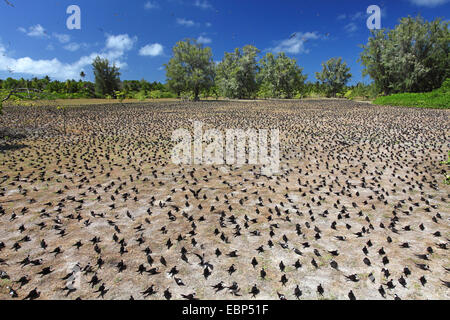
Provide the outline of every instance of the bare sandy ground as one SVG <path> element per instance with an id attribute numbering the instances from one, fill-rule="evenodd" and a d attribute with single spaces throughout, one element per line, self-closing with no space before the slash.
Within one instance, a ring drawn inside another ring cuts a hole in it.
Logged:
<path id="1" fill-rule="evenodd" d="M 0 299 L 35 297 L 39 299 L 166 299 L 182 299 L 191 294 L 200 299 L 254 299 L 317 299 L 348 299 L 351 293 L 358 299 L 449 299 L 450 190 L 443 182 L 446 166 L 441 164 L 449 149 L 449 111 L 386 107 L 339 100 L 316 101 L 216 102 L 212 101 L 197 103 L 164 102 L 143 104 L 82 106 L 67 109 L 67 134 L 63 134 L 63 115 L 48 108 L 37 110 L 8 106 L 0 119 L 0 128 L 15 129 L 3 131 L 0 174 Z M 202 121 L 207 129 L 280 129 L 281 169 L 279 175 L 263 176 L 259 165 L 173 165 L 170 160 L 172 131 L 181 128 L 192 130 L 192 120 Z M 217 292 L 213 287 L 220 283 L 226 288 Z"/>

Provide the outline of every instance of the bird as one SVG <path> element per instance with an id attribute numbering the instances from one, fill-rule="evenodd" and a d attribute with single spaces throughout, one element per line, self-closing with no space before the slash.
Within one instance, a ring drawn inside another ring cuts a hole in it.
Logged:
<path id="1" fill-rule="evenodd" d="M 261 291 L 257 288 L 256 283 L 252 288 L 249 293 L 251 294 L 253 298 L 257 298 L 256 297 L 260 292 Z"/>
<path id="2" fill-rule="evenodd" d="M 352 300 L 356 300 L 356 298 L 352 290 L 350 290 L 348 294 L 349 299 Z"/>
<path id="3" fill-rule="evenodd" d="M 319 284 L 317 288 L 317 293 L 318 291 L 319 295 L 323 296 L 324 290 L 321 284 Z"/>
<path id="4" fill-rule="evenodd" d="M 145 298 L 146 298 L 157 293 L 158 292 L 154 290 L 154 285 L 152 285 L 145 290 L 146 291 L 141 292 L 141 293 L 144 297 Z"/>
<path id="5" fill-rule="evenodd" d="M 37 288 L 33 288 L 35 289 L 31 290 L 23 300 L 34 300 L 39 298 L 41 293 L 38 290 L 37 292 Z"/>

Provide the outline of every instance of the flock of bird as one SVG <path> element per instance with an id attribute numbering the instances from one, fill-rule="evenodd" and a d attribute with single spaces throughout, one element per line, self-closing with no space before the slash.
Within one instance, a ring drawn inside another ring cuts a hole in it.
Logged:
<path id="1" fill-rule="evenodd" d="M 444 160 L 449 146 L 449 111 L 373 106 L 354 102 L 328 101 L 215 102 L 185 103 L 173 102 L 146 104 L 81 106 L 66 108 L 67 132 L 62 131 L 63 116 L 45 107 L 34 111 L 20 107 L 5 107 L 0 126 L 23 133 L 20 139 L 11 141 L 20 147 L 2 146 L 0 154 L 0 299 L 349 299 L 449 299 L 450 267 L 449 187 L 443 183 Z M 280 129 L 281 165 L 279 175 L 263 176 L 259 165 L 175 165 L 171 163 L 172 131 L 182 128 L 192 129 L 192 120 L 203 121 L 206 127 L 222 130 L 238 128 Z"/>

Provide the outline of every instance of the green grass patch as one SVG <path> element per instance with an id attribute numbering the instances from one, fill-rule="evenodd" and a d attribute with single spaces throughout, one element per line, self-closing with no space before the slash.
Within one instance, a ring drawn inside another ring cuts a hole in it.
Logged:
<path id="1" fill-rule="evenodd" d="M 372 103 L 380 105 L 400 106 L 413 107 L 425 108 L 450 109 L 450 79 L 447 79 L 444 83 L 440 89 L 435 90 L 431 92 L 421 93 L 403 93 L 386 96 L 379 97 Z"/>

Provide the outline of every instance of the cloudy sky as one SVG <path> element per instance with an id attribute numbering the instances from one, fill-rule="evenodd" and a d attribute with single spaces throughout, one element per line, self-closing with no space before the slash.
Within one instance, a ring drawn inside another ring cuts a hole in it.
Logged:
<path id="1" fill-rule="evenodd" d="M 392 28 L 400 17 L 419 14 L 430 20 L 439 17 L 449 20 L 450 0 L 318 0 L 314 1 L 292 0 L 134 0 L 130 1 L 106 0 L 39 0 L 0 0 L 0 78 L 15 77 L 27 78 L 49 76 L 54 79 L 78 79 L 81 71 L 86 72 L 88 81 L 93 79 L 91 62 L 98 55 L 109 59 L 121 67 L 122 79 L 144 79 L 165 82 L 165 72 L 162 66 L 170 59 L 171 49 L 176 42 L 187 37 L 194 38 L 213 49 L 214 61 L 221 61 L 224 51 L 230 51 L 250 43 L 260 49 L 261 53 L 285 51 L 289 56 L 295 58 L 308 75 L 308 80 L 315 81 L 314 72 L 319 71 L 322 62 L 334 56 L 342 56 L 352 68 L 353 78 L 352 83 L 369 80 L 362 78 L 361 67 L 357 61 L 360 51 L 359 45 L 367 42 L 370 32 L 366 26 L 367 8 L 371 5 L 377 5 L 382 8 L 382 27 Z M 74 4 L 81 8 L 81 30 L 68 30 L 66 20 L 70 15 L 66 13 L 68 7 Z"/>

